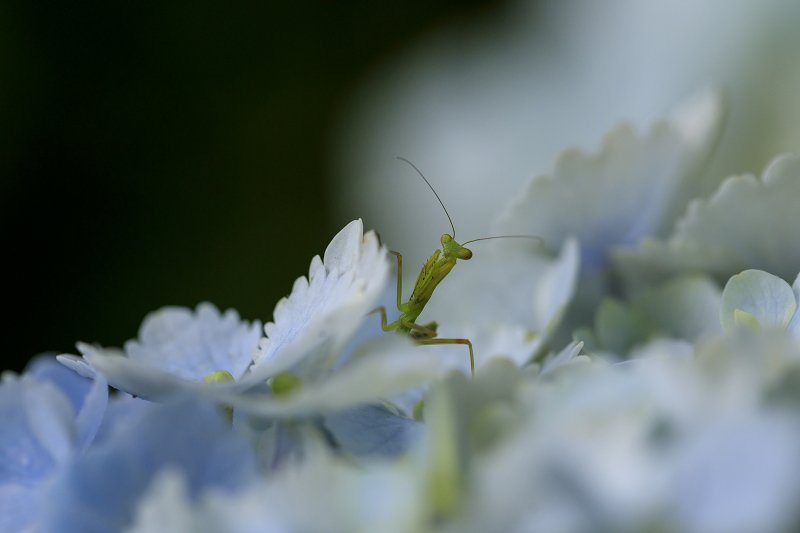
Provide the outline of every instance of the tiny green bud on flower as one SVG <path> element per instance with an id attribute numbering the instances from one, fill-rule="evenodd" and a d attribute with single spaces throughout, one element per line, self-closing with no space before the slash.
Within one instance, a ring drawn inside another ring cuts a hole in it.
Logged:
<path id="1" fill-rule="evenodd" d="M 424 422 L 424 399 L 420 399 L 419 401 L 415 403 L 413 410 L 413 419 L 418 422 Z"/>
<path id="2" fill-rule="evenodd" d="M 223 370 L 219 370 L 209 374 L 204 380 L 204 384 L 207 385 L 211 384 L 218 383 L 234 382 L 235 380 L 231 374 L 227 371 Z"/>
<path id="3" fill-rule="evenodd" d="M 209 374 L 204 380 L 204 385 L 213 385 L 217 383 L 231 383 L 236 381 L 231 374 L 224 370 L 219 370 Z M 233 420 L 233 406 L 226 404 L 220 404 L 219 408 L 228 420 L 231 424 Z"/>
<path id="4" fill-rule="evenodd" d="M 288 372 L 284 372 L 276 375 L 272 380 L 271 386 L 273 393 L 277 396 L 286 396 L 294 390 L 299 388 L 301 384 L 299 378 Z"/>

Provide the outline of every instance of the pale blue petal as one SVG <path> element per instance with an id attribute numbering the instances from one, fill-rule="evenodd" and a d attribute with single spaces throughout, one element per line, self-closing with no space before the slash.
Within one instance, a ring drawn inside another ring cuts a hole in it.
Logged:
<path id="1" fill-rule="evenodd" d="M 0 484 L 18 484 L 30 486 L 47 479 L 55 469 L 56 462 L 31 428 L 24 404 L 23 385 L 20 380 L 13 378 L 4 380 L 0 388 L 0 458 Z M 40 387 L 32 381 L 33 386 Z"/>
<path id="2" fill-rule="evenodd" d="M 74 457 L 75 447 L 74 413 L 69 399 L 53 382 L 46 380 L 38 381 L 32 373 L 19 377 L 12 373 L 4 373 L 0 388 L 0 533 L 30 531 L 38 517 L 38 508 L 42 492 L 59 469 Z"/>
<path id="3" fill-rule="evenodd" d="M 97 371 L 92 367 L 81 357 L 70 354 L 63 354 L 56 357 L 58 362 L 71 369 L 82 377 L 94 379 L 97 375 Z"/>
<path id="4" fill-rule="evenodd" d="M 619 125 L 606 133 L 597 152 L 590 155 L 573 148 L 562 151 L 556 158 L 552 171 L 547 175 L 537 175 L 528 180 L 519 194 L 515 195 L 501 214 L 495 228 L 498 234 L 524 234 L 541 236 L 550 247 L 557 247 L 570 235 L 575 236 L 581 243 L 581 271 L 596 269 L 605 264 L 606 255 L 612 246 L 636 245 L 642 237 L 662 233 L 670 227 L 677 213 L 676 204 L 683 206 L 686 194 L 682 189 L 699 175 L 721 131 L 723 112 L 720 95 L 715 92 L 706 92 L 689 101 L 668 119 L 658 121 L 646 132 L 640 133 L 628 124 Z"/>
<path id="5" fill-rule="evenodd" d="M 396 456 L 402 454 L 419 441 L 425 431 L 424 424 L 408 419 L 397 416 L 381 406 L 370 405 L 356 408 L 340 414 L 325 416 L 325 425 L 332 434 L 337 442 L 347 451 L 358 456 Z"/>
<path id="6" fill-rule="evenodd" d="M 134 395 L 147 399 L 161 399 L 176 395 L 186 390 L 189 382 L 180 379 L 156 367 L 142 364 L 125 356 L 118 350 L 98 347 L 83 343 L 78 343 L 77 347 L 84 357 L 81 364 L 78 360 L 68 359 L 77 365 L 82 364 L 105 376 L 111 386 Z M 60 355 L 59 360 L 66 365 L 67 359 Z"/>
<path id="7" fill-rule="evenodd" d="M 117 431 L 121 431 L 130 424 L 136 421 L 143 411 L 153 404 L 143 399 L 136 398 L 124 392 L 118 392 L 109 399 L 105 414 L 92 443 L 93 446 L 98 446 L 103 444 L 115 435 Z"/>
<path id="8" fill-rule="evenodd" d="M 31 376 L 23 376 L 21 381 L 22 386 L 23 407 L 30 433 L 48 453 L 56 465 L 62 465 L 71 459 L 75 448 L 75 429 L 74 424 L 75 416 L 70 403 L 63 393 L 54 385 L 47 382 L 41 383 L 35 382 Z"/>
<path id="9" fill-rule="evenodd" d="M 92 380 L 82 376 L 58 361 L 55 356 L 44 354 L 36 357 L 29 362 L 24 373 L 32 375 L 39 381 L 49 381 L 55 384 L 70 399 L 75 413 L 79 413 L 84 403 L 84 399 L 92 387 Z"/>
<path id="10" fill-rule="evenodd" d="M 76 423 L 77 439 L 76 443 L 79 454 L 85 452 L 94 438 L 103 419 L 108 403 L 108 384 L 104 376 L 98 375 L 85 399 L 76 419 Z"/>
<path id="11" fill-rule="evenodd" d="M 277 471 L 287 465 L 300 463 L 304 457 L 305 449 L 305 440 L 309 433 L 305 427 L 301 427 L 303 423 L 286 422 L 276 421 L 258 438 L 258 461 L 260 471 L 266 475 Z"/>
<path id="12" fill-rule="evenodd" d="M 39 491 L 36 489 L 13 484 L 0 485 L 0 533 L 22 533 L 37 520 L 37 511 L 39 504 Z"/>
<path id="13" fill-rule="evenodd" d="M 117 532 L 130 522 L 137 502 L 159 470 L 168 465 L 182 469 L 188 477 L 190 493 L 194 499 L 205 487 L 217 487 L 233 491 L 250 483 L 255 477 L 255 459 L 251 449 L 241 436 L 233 431 L 213 405 L 186 401 L 175 404 L 148 406 L 137 419 L 113 434 L 103 446 L 93 447 L 55 480 L 42 504 L 43 532 Z"/>
<path id="14" fill-rule="evenodd" d="M 795 424 L 789 420 L 763 416 L 757 419 L 741 419 L 705 428 L 692 435 L 679 457 L 675 473 L 675 508 L 680 531 L 715 532 L 746 531 L 786 531 L 787 527 L 795 518 L 796 503 L 800 497 L 798 447 L 800 443 L 800 434 Z"/>
<path id="15" fill-rule="evenodd" d="M 150 366 L 188 381 L 201 381 L 212 372 L 225 369 L 236 379 L 240 378 L 252 361 L 251 353 L 256 347 L 261 334 L 261 321 L 250 322 L 241 320 L 237 311 L 231 308 L 222 313 L 210 302 L 201 302 L 193 312 L 190 308 L 168 306 L 147 315 L 141 325 L 137 339 L 130 340 L 125 343 L 124 350 L 130 359 L 146 366 Z"/>
<path id="16" fill-rule="evenodd" d="M 83 453 L 88 447 L 95 435 L 102 421 L 108 398 L 108 384 L 105 378 L 98 374 L 94 380 L 81 376 L 77 373 L 60 362 L 53 356 L 44 355 L 34 358 L 26 370 L 26 375 L 31 375 L 40 381 L 49 381 L 54 384 L 65 394 L 69 397 L 73 410 L 77 415 L 75 422 L 76 444 L 78 453 Z"/>

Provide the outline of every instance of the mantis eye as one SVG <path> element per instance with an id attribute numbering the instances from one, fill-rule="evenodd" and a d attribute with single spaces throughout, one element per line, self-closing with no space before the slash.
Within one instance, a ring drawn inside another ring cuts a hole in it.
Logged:
<path id="1" fill-rule="evenodd" d="M 441 241 L 442 245 L 444 245 L 452 240 L 452 238 L 450 235 L 446 234 L 444 234 L 443 236 L 442 234 Z"/>
<path id="2" fill-rule="evenodd" d="M 473 254 L 471 250 L 464 248 L 463 248 L 461 253 L 459 255 L 459 259 L 466 260 L 468 260 L 472 258 Z"/>

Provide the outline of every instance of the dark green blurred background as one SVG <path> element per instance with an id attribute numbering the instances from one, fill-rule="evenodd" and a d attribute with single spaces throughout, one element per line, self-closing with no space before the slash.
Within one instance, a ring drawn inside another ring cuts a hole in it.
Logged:
<path id="1" fill-rule="evenodd" d="M 208 299 L 221 308 L 234 307 L 247 319 L 270 320 L 275 302 L 290 291 L 293 279 L 306 273 L 312 255 L 321 254 L 339 227 L 330 221 L 328 200 L 327 135 L 339 104 L 369 70 L 422 33 L 457 17 L 474 17 L 498 8 L 496 1 L 472 0 L 419 1 L 226 3 L 220 2 L 88 2 L 52 3 L 8 0 L 0 3 L 0 217 L 2 221 L 3 305 L 8 318 L 3 320 L 3 367 L 19 371 L 30 357 L 42 351 L 73 351 L 77 339 L 116 347 L 135 335 L 145 314 L 166 304 L 191 306 Z"/>

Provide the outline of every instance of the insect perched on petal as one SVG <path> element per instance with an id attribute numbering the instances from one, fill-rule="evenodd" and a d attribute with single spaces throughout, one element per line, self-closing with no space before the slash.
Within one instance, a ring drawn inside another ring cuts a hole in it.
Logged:
<path id="1" fill-rule="evenodd" d="M 422 268 L 416 282 L 410 298 L 406 303 L 402 303 L 402 254 L 390 250 L 389 252 L 397 257 L 398 270 L 397 277 L 397 308 L 401 313 L 400 317 L 392 323 L 388 323 L 385 308 L 381 306 L 370 313 L 381 313 L 381 326 L 384 331 L 395 331 L 400 334 L 406 334 L 421 345 L 466 344 L 469 348 L 471 373 L 474 377 L 474 356 L 472 343 L 466 338 L 437 338 L 438 324 L 434 321 L 421 326 L 415 322 L 432 296 L 435 289 L 452 270 L 458 259 L 469 260 L 473 255 L 472 251 L 455 241 L 455 230 L 452 220 L 443 203 L 430 183 L 413 163 L 402 157 L 397 157 L 413 167 L 435 194 L 443 208 L 450 222 L 454 234 L 444 234 L 441 238 L 442 249 L 435 251 Z M 542 241 L 538 237 L 519 235 L 477 238 L 466 243 L 499 238 L 526 238 Z"/>

